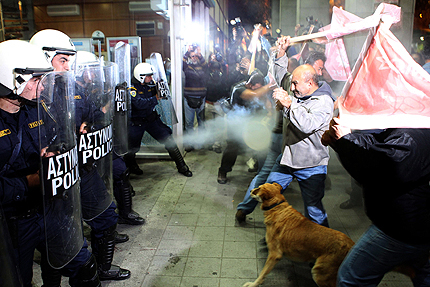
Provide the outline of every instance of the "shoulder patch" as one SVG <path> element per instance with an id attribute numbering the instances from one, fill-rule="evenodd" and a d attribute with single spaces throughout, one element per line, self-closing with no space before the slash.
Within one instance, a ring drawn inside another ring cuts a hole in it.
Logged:
<path id="1" fill-rule="evenodd" d="M 11 134 L 11 131 L 8 129 L 4 129 L 6 130 L 1 130 L 0 133 L 0 137 L 1 137 Z"/>
<path id="2" fill-rule="evenodd" d="M 136 96 L 136 90 L 131 90 L 130 93 L 131 96 L 134 97 Z"/>

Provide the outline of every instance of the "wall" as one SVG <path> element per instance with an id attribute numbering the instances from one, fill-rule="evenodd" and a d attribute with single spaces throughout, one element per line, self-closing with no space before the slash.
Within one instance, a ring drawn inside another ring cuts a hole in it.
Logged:
<path id="1" fill-rule="evenodd" d="M 282 34 L 287 35 L 294 36 L 294 28 L 297 24 L 301 24 L 307 26 L 306 17 L 313 16 L 313 20 L 317 19 L 325 25 L 329 24 L 331 19 L 330 20 L 329 7 L 330 9 L 329 1 L 321 0 L 272 0 L 272 29 L 274 30 L 278 28 L 282 28 Z"/>
<path id="2" fill-rule="evenodd" d="M 136 21 L 143 21 L 154 20 L 158 28 L 158 23 L 162 23 L 162 29 L 156 28 L 156 36 L 142 37 L 142 55 L 143 59 L 148 58 L 152 52 L 160 52 L 165 57 L 170 57 L 170 47 L 168 41 L 169 22 L 154 12 L 129 12 L 128 1 L 99 1 L 95 0 L 89 1 L 71 0 L 66 4 L 79 4 L 81 12 L 79 16 L 51 17 L 47 15 L 47 5 L 58 5 L 58 1 L 34 0 L 34 13 L 35 27 L 36 31 L 48 28 L 57 29 L 64 32 L 72 38 L 90 37 L 95 30 L 99 30 L 103 32 L 106 37 L 129 36 L 136 36 Z"/>

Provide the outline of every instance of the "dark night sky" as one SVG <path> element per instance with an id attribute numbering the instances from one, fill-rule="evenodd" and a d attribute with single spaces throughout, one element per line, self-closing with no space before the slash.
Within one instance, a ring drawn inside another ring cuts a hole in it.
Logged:
<path id="1" fill-rule="evenodd" d="M 236 17 L 240 17 L 244 25 L 247 26 L 253 27 L 254 24 L 264 22 L 262 21 L 270 18 L 270 0 L 229 0 L 229 14 L 230 20 Z"/>

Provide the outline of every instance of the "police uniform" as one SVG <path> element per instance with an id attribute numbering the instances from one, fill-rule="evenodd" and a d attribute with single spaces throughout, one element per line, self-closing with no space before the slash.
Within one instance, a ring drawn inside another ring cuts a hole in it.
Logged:
<path id="1" fill-rule="evenodd" d="M 130 276 L 130 272 L 117 266 L 112 264 L 115 243 L 125 242 L 129 239 L 127 235 L 118 234 L 116 230 L 118 215 L 115 211 L 116 206 L 107 190 L 104 182 L 97 170 L 95 163 L 91 162 L 85 165 L 80 161 L 79 171 L 81 176 L 81 196 L 83 219 L 91 228 L 91 235 L 92 251 L 97 260 L 100 280 L 112 280 L 125 279 Z M 94 103 L 88 99 L 85 87 L 75 84 L 75 111 L 77 134 L 82 123 L 86 122 L 90 125 L 102 119 L 104 114 Z"/>
<path id="2" fill-rule="evenodd" d="M 142 137 L 146 131 L 155 139 L 159 142 L 164 144 L 171 158 L 175 161 L 178 171 L 184 175 L 190 177 L 192 174 L 185 162 L 172 136 L 172 130 L 165 124 L 161 120 L 155 108 L 158 103 L 157 96 L 156 84 L 152 81 L 148 84 L 142 84 L 139 82 L 134 82 L 130 90 L 132 107 L 129 131 L 129 144 L 130 152 L 124 158 L 131 173 L 142 174 L 142 172 L 135 161 L 135 155 L 140 149 Z"/>
<path id="3" fill-rule="evenodd" d="M 144 219 L 137 213 L 132 209 L 132 197 L 134 194 L 133 188 L 129 180 L 129 171 L 127 167 L 123 158 L 114 152 L 113 155 L 112 169 L 113 171 L 113 181 L 114 195 L 118 205 L 118 214 L 119 212 L 118 223 L 120 224 L 141 225 L 145 223 L 145 219 Z"/>
<path id="4" fill-rule="evenodd" d="M 18 264 L 24 287 L 31 287 L 34 250 L 38 249 L 42 254 L 46 254 L 45 221 L 42 206 L 42 195 L 40 187 L 29 188 L 26 176 L 37 172 L 40 167 L 39 134 L 38 126 L 43 123 L 38 120 L 36 108 L 28 108 L 24 106 L 19 112 L 13 114 L 0 110 L 0 196 L 14 247 L 14 251 Z M 70 277 L 70 286 L 79 286 L 82 275 L 79 271 L 91 264 L 92 258 L 85 241 L 84 245 L 72 261 L 60 270 L 61 275 Z M 51 216 L 48 210 L 45 215 L 45 219 Z"/>

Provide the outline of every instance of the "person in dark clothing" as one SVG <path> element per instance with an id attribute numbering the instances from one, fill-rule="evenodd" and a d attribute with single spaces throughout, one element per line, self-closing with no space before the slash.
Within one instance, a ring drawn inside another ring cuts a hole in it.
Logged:
<path id="1" fill-rule="evenodd" d="M 81 183 L 81 187 L 80 191 L 81 195 L 82 215 L 87 224 L 91 227 L 92 245 L 92 249 L 98 263 L 100 276 L 100 280 L 120 280 L 127 279 L 131 273 L 127 270 L 111 264 L 114 255 L 113 248 L 116 243 L 122 243 L 129 240 L 128 234 L 120 234 L 115 230 L 117 225 L 118 216 L 115 212 L 116 207 L 107 191 L 106 185 L 94 166 L 80 166 Z M 77 58 L 77 66 L 87 61 L 92 61 L 97 63 L 97 58 L 94 54 L 80 50 L 77 57 L 76 49 L 68 36 L 61 31 L 49 29 L 45 29 L 38 32 L 31 38 L 30 43 L 38 47 L 44 52 L 46 59 L 53 67 L 55 72 L 64 72 L 69 71 L 69 67 L 70 57 L 75 55 Z M 104 114 L 89 98 L 87 87 L 90 81 L 81 74 L 77 79 L 75 92 L 74 96 L 77 134 L 87 133 L 90 127 L 95 127 L 93 120 L 103 118 Z M 56 271 L 46 264 L 42 254 L 42 259 L 41 263 L 44 286 L 59 286 L 61 282 L 61 278 Z M 60 98 L 65 96 L 64 92 L 59 91 L 53 96 Z M 107 172 L 103 171 L 104 174 L 109 174 L 110 167 Z"/>
<path id="2" fill-rule="evenodd" d="M 145 224 L 145 219 L 140 216 L 137 212 L 132 209 L 132 197 L 134 193 L 133 187 L 130 182 L 130 174 L 129 170 L 126 165 L 125 160 L 114 152 L 113 155 L 112 169 L 113 175 L 113 183 L 114 185 L 113 190 L 115 198 L 117 202 L 118 210 L 118 224 L 141 225 Z"/>
<path id="3" fill-rule="evenodd" d="M 378 133 L 356 133 L 344 126 L 340 118 L 332 118 L 329 128 L 322 137 L 322 143 L 331 146 L 336 152 L 342 164 L 352 177 L 362 185 L 366 214 L 373 223 L 351 250 L 340 267 L 338 274 L 338 286 L 376 286 L 382 279 L 385 273 L 389 272 L 396 266 L 405 264 L 414 268 L 416 274 L 412 281 L 415 286 L 430 286 L 430 265 L 429 261 L 430 239 L 430 148 L 430 129 L 390 128 Z"/>
<path id="4" fill-rule="evenodd" d="M 234 107 L 245 110 L 251 114 L 255 114 L 258 109 L 265 105 L 256 102 L 257 98 L 262 98 L 270 91 L 275 88 L 274 82 L 264 85 L 264 77 L 260 72 L 256 71 L 250 76 L 249 80 L 240 82 L 233 86 L 231 93 L 231 105 Z M 231 171 L 235 163 L 240 149 L 244 144 L 243 142 L 239 142 L 235 134 L 238 132 L 230 125 L 227 126 L 227 145 L 223 153 L 221 164 L 218 174 L 217 181 L 220 184 L 225 184 L 227 181 L 227 173 Z"/>
<path id="5" fill-rule="evenodd" d="M 172 136 L 172 130 L 165 124 L 161 121 L 160 117 L 154 107 L 158 104 L 157 95 L 157 91 L 155 83 L 152 78 L 153 72 L 153 67 L 147 63 L 139 63 L 134 70 L 134 87 L 130 88 L 132 108 L 129 131 L 129 145 L 130 151 L 123 157 L 131 173 L 139 175 L 143 174 L 136 161 L 135 157 L 140 148 L 143 135 L 146 131 L 156 140 L 164 145 L 170 156 L 175 162 L 178 172 L 188 177 L 192 177 L 192 173 L 186 164 L 179 150 L 175 141 Z"/>
<path id="6" fill-rule="evenodd" d="M 198 129 L 203 129 L 205 102 L 206 94 L 207 90 L 206 85 L 207 78 L 206 71 L 207 67 L 206 62 L 200 51 L 200 47 L 196 45 L 190 45 L 188 50 L 183 57 L 183 71 L 185 76 L 184 95 L 184 108 L 185 128 L 187 135 L 193 135 L 194 131 L 194 120 L 197 119 Z M 185 143 L 185 150 L 190 151 L 194 149 L 194 145 L 198 145 L 191 140 Z"/>
<path id="7" fill-rule="evenodd" d="M 80 55 L 83 51 L 79 51 L 77 57 L 77 68 L 75 86 L 76 133 L 78 138 L 78 151 L 80 159 L 79 172 L 81 176 L 81 198 L 84 220 L 91 228 L 91 244 L 93 253 L 96 258 L 100 280 L 127 280 L 131 275 L 130 271 L 112 263 L 116 243 L 128 242 L 129 238 L 127 234 L 119 234 L 116 230 L 119 215 L 115 212 L 116 206 L 112 199 L 111 188 L 108 183 L 112 181 L 112 156 L 110 151 L 97 159 L 94 151 L 102 145 L 101 141 L 90 145 L 85 142 L 89 134 L 102 133 L 111 126 L 111 111 L 107 111 L 105 100 L 109 101 L 108 94 L 101 93 L 100 84 L 101 79 L 100 70 L 100 62 L 85 62 Z"/>
<path id="8" fill-rule="evenodd" d="M 44 137 L 38 126 L 42 129 L 46 123 L 38 119 L 38 109 L 33 105 L 23 104 L 35 99 L 38 85 L 40 78 L 43 74 L 52 70 L 45 57 L 39 48 L 26 42 L 17 40 L 10 40 L 0 43 L 0 129 L 1 133 L 0 142 L 0 199 L 14 247 L 12 251 L 18 266 L 22 281 L 22 286 L 31 287 L 33 274 L 32 269 L 34 252 L 36 248 L 43 254 L 47 254 L 51 240 L 61 242 L 61 235 L 80 234 L 70 231 L 66 234 L 61 234 L 60 228 L 49 229 L 51 223 L 59 223 L 60 218 L 59 211 L 53 208 L 57 202 L 67 202 L 67 198 L 57 200 L 53 198 L 47 199 L 47 194 L 42 190 L 41 181 L 43 173 L 40 169 L 41 163 L 41 147 L 38 139 Z M 69 245 L 65 249 L 58 246 L 57 251 L 78 250 L 68 255 L 74 255 L 67 264 L 57 271 L 62 275 L 70 277 L 69 282 L 72 287 L 82 286 L 97 287 L 101 286 L 97 271 L 95 259 L 88 250 L 88 246 L 82 234 L 77 242 L 84 242 L 76 246 L 74 239 L 67 237 Z M 65 254 L 58 253 L 58 258 Z"/>
<path id="9" fill-rule="evenodd" d="M 208 139 L 207 145 L 210 150 L 213 150 L 218 153 L 222 153 L 222 146 L 221 146 L 223 131 L 223 127 L 217 119 L 224 116 L 219 100 L 227 98 L 226 83 L 227 78 L 226 71 L 226 64 L 222 61 L 218 61 L 216 54 L 212 53 L 208 65 L 207 88 L 207 92 L 205 108 L 205 124 L 207 128 L 213 132 L 211 139 Z"/>

